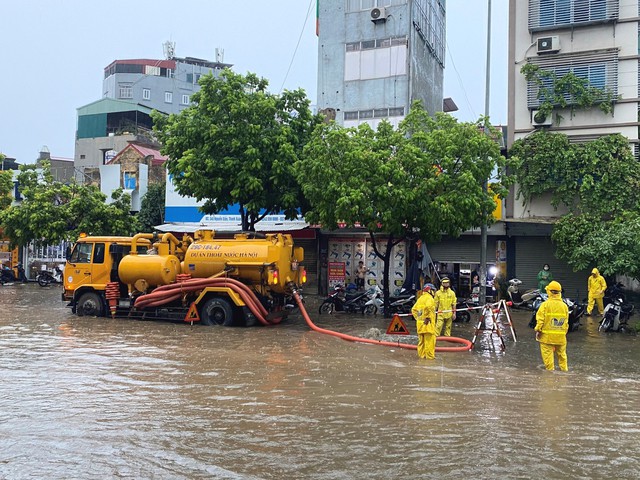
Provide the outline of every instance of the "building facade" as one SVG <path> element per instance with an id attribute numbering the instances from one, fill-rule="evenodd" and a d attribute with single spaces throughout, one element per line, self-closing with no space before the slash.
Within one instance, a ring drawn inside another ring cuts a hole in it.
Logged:
<path id="1" fill-rule="evenodd" d="M 318 7 L 318 84 L 317 101 L 318 109 L 345 126 L 354 126 L 365 122 L 374 127 L 383 119 L 397 126 L 407 113 L 413 100 L 421 100 L 424 106 L 431 114 L 442 110 L 445 49 L 445 2 L 441 0 L 321 0 Z"/>
<path id="2" fill-rule="evenodd" d="M 104 68 L 103 90 L 103 98 L 84 106 L 78 108 L 76 139 L 74 158 L 77 180 L 84 182 L 93 182 L 97 180 L 86 172 L 97 172 L 99 167 L 106 164 L 132 141 L 156 147 L 160 147 L 155 141 L 152 132 L 153 123 L 150 114 L 153 109 L 166 114 L 178 113 L 190 105 L 192 95 L 200 89 L 198 81 L 202 75 L 210 74 L 217 76 L 223 69 L 232 66 L 222 62 L 222 55 L 217 54 L 219 61 L 211 61 L 191 57 L 179 58 L 174 55 L 175 46 L 168 41 L 165 45 L 165 59 L 134 59 L 116 60 Z"/>
<path id="3" fill-rule="evenodd" d="M 510 0 L 509 23 L 508 121 L 509 125 L 508 145 L 540 129 L 566 134 L 572 143 L 584 143 L 608 134 L 619 133 L 627 137 L 634 152 L 638 153 L 639 71 L 639 39 L 640 13 L 639 1 L 599 0 Z M 542 196 L 525 204 L 511 195 L 505 205 L 505 223 L 515 261 L 513 273 L 523 280 L 527 286 L 533 286 L 535 274 L 544 263 L 550 263 L 555 277 L 568 287 L 569 295 L 578 290 L 581 296 L 586 296 L 586 279 L 589 272 L 575 272 L 563 262 L 555 258 L 553 245 L 549 239 L 554 221 L 565 212 L 561 209 L 553 210 L 548 197 Z M 559 77 L 570 72 L 588 81 L 590 85 L 610 92 L 617 100 L 612 114 L 603 113 L 597 106 L 585 109 L 575 109 L 573 116 L 569 109 L 556 110 L 545 118 L 537 114 L 542 101 L 538 97 L 539 86 L 533 81 L 528 81 L 520 70 L 528 63 Z"/>

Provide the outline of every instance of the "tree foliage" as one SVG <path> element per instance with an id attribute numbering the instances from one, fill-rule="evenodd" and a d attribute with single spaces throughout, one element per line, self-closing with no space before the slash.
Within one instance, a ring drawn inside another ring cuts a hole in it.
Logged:
<path id="1" fill-rule="evenodd" d="M 250 73 L 244 76 L 225 69 L 218 78 L 209 75 L 200 78 L 201 90 L 192 96 L 193 105 L 176 115 L 165 117 L 157 113 L 153 116 L 156 130 L 163 145 L 163 153 L 169 156 L 167 167 L 179 194 L 206 201 L 201 209 L 204 213 L 213 214 L 238 203 L 244 230 L 253 230 L 256 223 L 266 215 L 282 212 L 290 219 L 296 218 L 304 201 L 293 173 L 293 167 L 319 118 L 313 116 L 303 90 L 285 91 L 278 96 L 267 91 L 268 81 Z"/>
<path id="2" fill-rule="evenodd" d="M 164 182 L 149 185 L 147 192 L 142 199 L 140 211 L 138 213 L 137 217 L 143 232 L 152 232 L 155 226 L 164 223 L 165 191 L 166 184 Z"/>
<path id="3" fill-rule="evenodd" d="M 13 171 L 9 170 L 5 171 L 0 171 L 0 212 L 2 211 L 11 205 L 12 199 L 11 193 L 13 188 Z M 0 164 L 5 157 L 6 156 L 0 153 Z"/>
<path id="4" fill-rule="evenodd" d="M 18 181 L 23 199 L 20 204 L 9 207 L 0 213 L 0 224 L 13 245 L 24 245 L 32 241 L 39 243 L 57 243 L 63 240 L 75 240 L 81 232 L 94 235 L 124 235 L 133 233 L 138 230 L 137 221 L 130 214 L 130 196 L 119 189 L 112 194 L 111 203 L 105 204 L 107 197 L 94 186 L 86 186 L 75 183 L 66 184 L 53 180 L 49 162 L 44 162 L 40 170 L 35 165 L 21 166 Z"/>
<path id="5" fill-rule="evenodd" d="M 397 131 L 387 122 L 381 122 L 375 131 L 365 124 L 355 128 L 343 128 L 333 123 L 318 125 L 305 149 L 303 158 L 296 163 L 299 181 L 311 207 L 305 214 L 307 221 L 332 228 L 343 222 L 348 226 L 362 226 L 369 231 L 377 256 L 384 261 L 385 298 L 388 299 L 389 261 L 392 246 L 417 234 L 425 240 L 434 240 L 445 234 L 457 236 L 467 229 L 490 223 L 495 204 L 492 194 L 506 195 L 507 178 L 504 172 L 505 160 L 500 153 L 500 145 L 483 131 L 483 122 L 461 123 L 449 115 L 439 113 L 432 119 L 419 103 L 415 103 Z M 483 192 L 483 185 L 497 170 L 492 192 Z M 378 247 L 377 240 L 380 236 L 386 238 L 386 245 Z"/>
<path id="6" fill-rule="evenodd" d="M 521 68 L 521 72 L 528 82 L 535 84 L 538 92 L 537 97 L 540 102 L 538 109 L 542 121 L 554 110 L 569 108 L 572 117 L 576 109 L 586 109 L 596 105 L 603 113 L 608 114 L 613 112 L 615 101 L 619 99 L 609 88 L 602 88 L 591 85 L 588 79 L 579 76 L 572 72 L 562 75 L 558 75 L 553 71 L 543 69 L 536 65 L 528 63 Z M 556 113 L 556 124 L 560 123 L 563 117 Z"/>
<path id="7" fill-rule="evenodd" d="M 556 245 L 558 255 L 569 263 L 576 270 L 597 266 L 605 275 L 626 274 L 637 278 L 640 273 L 640 258 L 636 241 L 640 232 L 640 169 L 629 147 L 628 140 L 620 134 L 606 136 L 585 144 L 570 144 L 564 134 L 538 132 L 524 139 L 516 141 L 509 153 L 514 162 L 516 181 L 519 186 L 519 194 L 525 202 L 545 192 L 551 192 L 553 206 L 565 205 L 569 212 L 558 221 L 554 227 L 552 238 Z"/>

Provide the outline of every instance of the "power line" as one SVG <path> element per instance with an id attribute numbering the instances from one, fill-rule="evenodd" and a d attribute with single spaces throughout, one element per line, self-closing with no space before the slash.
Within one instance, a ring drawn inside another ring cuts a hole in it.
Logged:
<path id="1" fill-rule="evenodd" d="M 477 116 L 473 108 L 469 99 L 466 91 L 463 84 L 462 79 L 455 65 L 451 51 L 449 47 L 448 42 L 446 42 L 447 52 L 452 65 L 457 77 L 460 88 L 461 88 L 468 107 L 474 118 L 478 117 Z"/>
<path id="2" fill-rule="evenodd" d="M 287 79 L 293 64 L 296 55 L 309 17 L 313 6 L 314 0 L 310 0 L 309 5 L 301 31 L 294 51 L 288 68 L 284 78 L 280 89 L 280 93 L 282 92 L 285 83 Z"/>

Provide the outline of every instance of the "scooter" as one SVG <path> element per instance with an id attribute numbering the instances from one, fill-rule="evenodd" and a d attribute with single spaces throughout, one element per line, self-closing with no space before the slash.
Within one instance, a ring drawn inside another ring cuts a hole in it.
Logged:
<path id="1" fill-rule="evenodd" d="M 599 325 L 598 330 L 602 332 L 607 332 L 611 331 L 628 333 L 632 330 L 628 325 L 628 321 L 631 315 L 633 314 L 634 306 L 630 303 L 625 302 L 623 296 L 613 296 L 605 307 L 603 317 Z"/>
<path id="2" fill-rule="evenodd" d="M 341 285 L 336 285 L 333 292 L 323 301 L 319 308 L 319 314 L 332 314 L 336 312 L 353 313 L 362 313 L 366 302 L 368 299 L 367 292 L 361 292 L 349 293 L 345 291 L 345 287 Z"/>
<path id="3" fill-rule="evenodd" d="M 41 287 L 45 287 L 53 283 L 62 283 L 62 275 L 63 275 L 62 271 L 59 267 L 55 266 L 53 272 L 47 271 L 49 270 L 44 270 L 40 271 L 36 277 L 36 280 Z"/>
<path id="4" fill-rule="evenodd" d="M 3 267 L 0 271 L 0 284 L 4 285 L 6 283 L 11 283 L 15 281 L 15 275 L 12 269 L 11 269 L 7 267 Z"/>
<path id="5" fill-rule="evenodd" d="M 512 304 L 512 307 L 516 309 L 526 309 L 530 310 L 533 308 L 533 304 L 536 299 L 541 293 L 539 289 L 531 289 L 521 293 L 519 288 L 522 283 L 522 281 L 517 278 L 513 278 L 509 280 L 509 285 L 507 289 L 507 293 Z"/>
<path id="6" fill-rule="evenodd" d="M 580 325 L 580 318 L 586 313 L 586 304 L 575 302 L 568 298 L 563 298 L 564 303 L 567 305 L 569 313 L 568 321 L 569 325 L 568 332 L 576 331 Z M 541 304 L 548 299 L 548 295 L 545 292 L 537 296 L 533 303 L 533 311 L 531 319 L 528 325 L 530 328 L 534 328 L 537 322 L 536 317 L 537 312 Z"/>
<path id="7" fill-rule="evenodd" d="M 416 297 L 415 292 L 405 291 L 400 291 L 400 295 L 389 297 L 389 311 L 391 315 L 398 313 L 399 314 L 406 314 L 411 313 L 411 310 L 416 301 Z"/>
<path id="8" fill-rule="evenodd" d="M 383 291 L 377 284 L 369 290 L 369 298 L 365 305 L 363 309 L 363 313 L 368 316 L 375 315 L 379 312 L 383 312 L 384 308 L 384 304 Z"/>

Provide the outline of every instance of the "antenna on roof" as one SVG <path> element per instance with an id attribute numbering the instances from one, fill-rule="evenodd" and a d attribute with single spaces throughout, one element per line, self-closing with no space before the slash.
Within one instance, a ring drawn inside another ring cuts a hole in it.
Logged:
<path id="1" fill-rule="evenodd" d="M 165 58 L 169 60 L 174 58 L 175 56 L 175 42 L 167 41 L 163 44 L 163 49 Z"/>
<path id="2" fill-rule="evenodd" d="M 215 59 L 217 63 L 223 63 L 224 59 L 224 49 L 216 48 L 215 51 Z"/>

